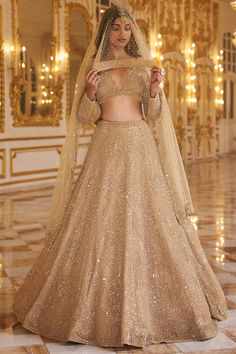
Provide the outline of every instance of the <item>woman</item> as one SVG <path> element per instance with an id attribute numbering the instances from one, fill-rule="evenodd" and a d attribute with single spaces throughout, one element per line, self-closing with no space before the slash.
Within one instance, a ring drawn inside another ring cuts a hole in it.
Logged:
<path id="1" fill-rule="evenodd" d="M 59 340 L 93 344 L 103 346 L 119 347 L 128 344 L 141 347 L 152 343 L 200 340 L 217 335 L 217 320 L 227 319 L 227 309 L 224 294 L 207 260 L 189 216 L 193 209 L 187 181 L 167 103 L 160 85 L 162 77 L 160 68 L 154 66 L 147 46 L 135 21 L 126 9 L 114 6 L 105 12 L 99 27 L 88 48 L 78 76 L 74 100 L 49 216 L 45 245 L 31 270 L 16 293 L 14 303 L 14 312 L 22 326 L 36 333 Z M 83 140 L 82 128 L 94 129 L 81 172 L 76 181 L 77 144 Z"/>

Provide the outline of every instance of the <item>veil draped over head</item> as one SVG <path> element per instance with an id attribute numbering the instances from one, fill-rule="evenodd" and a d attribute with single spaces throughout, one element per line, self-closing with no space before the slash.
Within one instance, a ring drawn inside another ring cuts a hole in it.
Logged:
<path id="1" fill-rule="evenodd" d="M 85 91 L 85 79 L 88 72 L 94 68 L 99 71 L 104 71 L 114 68 L 127 68 L 140 67 L 145 70 L 150 84 L 150 69 L 154 64 L 150 51 L 142 34 L 135 20 L 127 10 L 118 6 L 111 6 L 104 14 L 98 28 L 93 35 L 80 68 L 77 78 L 71 114 L 68 122 L 66 135 L 62 151 L 58 173 L 53 193 L 46 233 L 46 241 L 50 248 L 57 236 L 63 216 L 66 214 L 66 210 L 73 191 L 76 174 L 75 174 L 77 162 L 78 148 L 84 129 L 94 129 L 96 125 L 96 118 L 98 118 L 100 113 L 100 107 L 96 101 L 91 102 L 92 109 L 89 113 L 90 117 L 87 122 L 81 124 L 79 118 L 80 106 L 84 104 L 83 98 Z M 163 90 L 159 87 L 159 97 L 161 108 L 156 110 L 156 120 L 147 120 L 156 142 L 163 170 L 170 192 L 178 221 L 186 218 L 188 214 L 193 212 L 193 207 L 188 184 L 173 125 L 168 105 Z M 118 18 L 128 21 L 131 29 L 131 37 L 123 53 L 119 56 L 114 57 L 110 48 L 109 33 L 113 23 Z"/>

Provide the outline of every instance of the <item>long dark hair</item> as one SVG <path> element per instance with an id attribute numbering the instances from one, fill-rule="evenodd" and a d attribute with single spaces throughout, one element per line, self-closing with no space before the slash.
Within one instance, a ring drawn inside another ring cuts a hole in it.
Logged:
<path id="1" fill-rule="evenodd" d="M 95 45 L 96 51 L 94 55 L 93 54 L 93 58 L 95 58 L 103 36 L 105 29 L 106 29 L 105 39 L 104 43 L 106 43 L 107 42 L 109 33 L 112 25 L 117 18 L 120 18 L 120 12 L 121 8 L 120 8 L 116 5 L 112 6 L 106 10 L 100 22 L 97 35 L 95 39 Z M 140 56 L 138 52 L 138 47 L 135 40 L 133 33 L 131 33 L 131 37 L 128 44 L 125 46 L 125 50 L 127 54 L 131 56 L 136 58 Z M 133 17 L 131 15 L 126 8 L 122 8 L 122 10 L 127 18 L 128 19 L 134 23 Z M 106 55 L 107 48 L 105 46 L 102 50 L 102 59 L 104 59 Z"/>

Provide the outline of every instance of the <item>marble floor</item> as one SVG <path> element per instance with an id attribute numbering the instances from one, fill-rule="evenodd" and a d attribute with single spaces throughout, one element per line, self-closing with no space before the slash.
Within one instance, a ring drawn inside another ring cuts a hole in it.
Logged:
<path id="1" fill-rule="evenodd" d="M 13 325 L 15 321 L 12 312 L 12 305 L 13 295 L 34 262 L 43 245 L 45 228 L 52 192 L 52 186 L 24 188 L 13 190 L 0 194 L 0 353 L 69 353 L 73 352 L 86 354 L 93 353 L 179 353 L 236 353 L 236 182 L 236 154 L 232 154 L 215 161 L 199 163 L 187 166 L 186 170 L 191 190 L 195 211 L 192 221 L 199 232 L 199 237 L 212 268 L 220 282 L 226 297 L 229 311 L 229 316 L 226 321 L 218 323 L 218 336 L 202 341 L 152 345 L 141 349 L 128 346 L 121 348 L 105 348 L 73 343 L 58 342 L 32 333 L 22 328 L 19 324 Z"/>

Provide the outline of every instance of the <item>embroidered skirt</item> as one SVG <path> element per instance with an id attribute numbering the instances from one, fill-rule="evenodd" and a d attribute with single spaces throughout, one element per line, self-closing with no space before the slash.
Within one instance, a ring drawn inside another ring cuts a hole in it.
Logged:
<path id="1" fill-rule="evenodd" d="M 22 326 L 35 333 L 62 341 L 70 341 L 103 346 L 120 347 L 126 344 L 142 346 L 154 343 L 190 341 L 199 340 L 217 336 L 217 320 L 226 320 L 227 312 L 225 297 L 201 246 L 197 233 L 188 217 L 183 228 L 177 221 L 171 199 L 158 154 L 158 150 L 147 121 L 143 119 L 139 121 L 117 122 L 99 120 L 96 126 L 84 162 L 81 172 L 78 178 L 69 204 L 62 221 L 60 230 L 52 247 L 48 249 L 45 245 L 22 285 L 15 294 L 14 305 L 14 312 Z"/>

